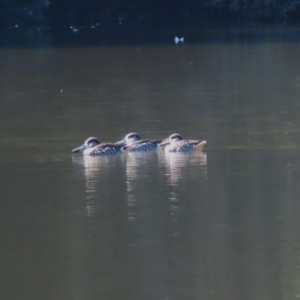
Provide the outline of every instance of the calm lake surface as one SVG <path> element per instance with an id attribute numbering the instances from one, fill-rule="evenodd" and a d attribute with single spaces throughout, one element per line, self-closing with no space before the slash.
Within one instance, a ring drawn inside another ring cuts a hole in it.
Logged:
<path id="1" fill-rule="evenodd" d="M 234 300 L 298 299 L 300 295 L 300 138 L 300 29 L 207 31 L 186 38 L 185 44 L 175 46 L 171 35 L 166 43 L 140 44 L 75 46 L 21 47 L 5 45 L 0 48 L 0 89 L 1 101 L 0 120 L 1 254 L 0 258 L 1 272 L 0 291 L 3 299 L 22 299 L 89 300 L 100 299 L 179 300 L 183 299 Z M 96 136 L 103 142 L 120 140 L 127 132 L 140 133 L 142 138 L 163 139 L 176 131 L 187 139 L 205 139 L 207 143 L 202 154 L 166 155 L 161 151 L 138 154 L 118 155 L 111 158 L 98 158 L 72 154 L 70 150 L 80 145 L 90 136 Z"/>

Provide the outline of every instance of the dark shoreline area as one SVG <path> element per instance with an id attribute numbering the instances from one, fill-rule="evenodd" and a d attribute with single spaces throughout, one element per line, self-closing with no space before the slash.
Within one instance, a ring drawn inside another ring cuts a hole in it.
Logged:
<path id="1" fill-rule="evenodd" d="M 150 0 L 105 1 L 93 0 L 75 0 L 71 1 L 55 0 L 18 0 L 10 1 L 0 0 L 1 9 L 0 14 L 0 32 L 10 32 L 18 30 L 29 30 L 33 31 L 58 33 L 71 31 L 75 33 L 81 30 L 93 30 L 97 29 L 116 30 L 122 28 L 130 31 L 158 29 L 164 30 L 169 28 L 186 29 L 222 28 L 226 27 L 237 28 L 255 24 L 260 25 L 296 24 L 300 24 L 300 1 L 293 0 L 287 1 L 267 1 L 259 0 L 255 1 L 223 0 L 189 0 L 184 2 L 167 0 L 162 1 Z"/>
<path id="2" fill-rule="evenodd" d="M 244 43 L 280 42 L 291 43 L 300 42 L 300 26 L 266 25 L 245 26 L 247 25 L 237 28 L 206 28 L 182 29 L 166 28 L 162 29 L 158 32 L 154 30 L 137 30 L 133 31 L 125 29 L 119 29 L 85 30 L 80 30 L 76 33 L 68 32 L 46 32 L 24 31 L 20 30 L 13 32 L 0 33 L 0 48 L 38 48 L 61 47 L 67 48 L 70 47 L 116 47 L 122 46 L 129 47 L 140 47 L 146 45 L 165 45 L 181 47 L 185 45 L 193 45 L 209 43 L 219 44 Z M 174 37 L 184 37 L 184 43 L 174 44 Z"/>
<path id="3" fill-rule="evenodd" d="M 208 42 L 224 43 L 244 40 L 258 42 L 262 39 L 292 41 L 299 40 L 298 27 L 300 23 L 300 1 L 287 1 L 285 7 L 275 5 L 276 1 L 271 1 L 269 6 L 263 5 L 264 1 L 254 1 L 258 5 L 245 7 L 245 3 L 253 3 L 253 1 L 200 1 L 190 0 L 184 3 L 173 1 L 151 1 L 147 0 L 117 1 L 113 3 L 94 0 L 78 0 L 70 2 L 59 0 L 26 0 L 27 6 L 17 0 L 10 6 L 7 1 L 0 14 L 0 47 L 9 47 L 13 46 L 28 47 L 71 46 L 93 46 L 128 45 L 133 46 L 147 44 L 174 44 L 174 36 L 185 36 L 185 42 L 190 44 Z M 289 33 L 280 35 L 280 29 L 292 28 Z M 244 6 L 233 7 L 232 3 L 244 3 Z M 229 33 L 225 31 L 229 29 L 237 31 Z"/>

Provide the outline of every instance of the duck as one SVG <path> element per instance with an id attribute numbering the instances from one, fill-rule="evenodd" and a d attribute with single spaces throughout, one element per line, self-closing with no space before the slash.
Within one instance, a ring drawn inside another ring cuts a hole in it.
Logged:
<path id="1" fill-rule="evenodd" d="M 160 145 L 161 141 L 159 140 L 141 139 L 139 135 L 137 133 L 131 132 L 126 135 L 123 139 L 115 143 L 117 145 L 124 145 L 124 150 L 131 152 L 146 152 L 146 151 L 158 149 L 159 145 Z"/>
<path id="2" fill-rule="evenodd" d="M 198 150 L 196 151 L 201 151 L 206 142 L 205 140 L 184 140 L 181 135 L 177 133 L 173 133 L 166 139 L 161 142 L 159 146 L 163 148 L 165 152 L 188 152 Z"/>
<path id="3" fill-rule="evenodd" d="M 109 156 L 114 155 L 124 150 L 124 144 L 117 144 L 106 142 L 108 143 L 100 143 L 98 139 L 94 137 L 89 137 L 89 138 L 85 140 L 84 144 L 78 147 L 73 149 L 72 152 L 75 153 L 82 151 L 84 155 L 97 156 Z"/>

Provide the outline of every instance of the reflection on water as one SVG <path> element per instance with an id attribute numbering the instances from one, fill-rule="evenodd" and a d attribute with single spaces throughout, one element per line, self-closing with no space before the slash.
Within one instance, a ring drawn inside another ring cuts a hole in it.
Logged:
<path id="1" fill-rule="evenodd" d="M 99 183 L 101 179 L 100 173 L 112 172 L 113 171 L 109 169 L 114 165 L 115 157 L 101 157 L 84 155 L 82 156 L 73 156 L 72 161 L 74 165 L 81 166 L 84 174 L 85 180 L 86 202 L 87 215 L 88 217 L 92 216 L 95 212 L 95 196 L 99 188 Z M 103 175 L 106 176 L 108 175 Z"/>
<path id="2" fill-rule="evenodd" d="M 174 153 L 159 151 L 159 160 L 160 164 L 164 166 L 164 171 L 167 178 L 168 184 L 170 188 L 169 193 L 170 208 L 170 212 L 173 217 L 173 221 L 177 221 L 177 214 L 179 210 L 179 202 L 182 198 L 179 193 L 179 191 L 181 188 L 181 183 L 191 179 L 195 178 L 206 183 L 207 181 L 207 154 L 203 152 L 195 151 L 187 153 Z"/>
<path id="3" fill-rule="evenodd" d="M 111 157 L 77 156 L 72 156 L 72 161 L 75 166 L 80 166 L 85 178 L 86 206 L 87 212 L 87 216 L 92 216 L 95 212 L 95 197 L 101 186 L 101 179 L 103 184 L 103 180 L 109 180 L 109 176 L 114 176 L 115 171 L 113 167 L 116 162 L 120 160 L 125 170 L 126 200 L 128 211 L 128 220 L 134 221 L 136 217 L 136 206 L 139 199 L 139 195 L 144 191 L 148 191 L 148 186 L 152 184 L 147 180 L 151 175 L 151 167 L 155 168 L 158 159 L 158 163 L 164 167 L 161 171 L 166 179 L 171 189 L 169 199 L 171 206 L 170 211 L 171 215 L 175 215 L 178 210 L 178 202 L 180 197 L 178 194 L 178 188 L 180 189 L 181 181 L 185 181 L 195 176 L 198 180 L 207 181 L 207 154 L 203 152 L 179 153 L 167 153 L 160 151 L 139 152 L 123 154 Z"/>
<path id="4" fill-rule="evenodd" d="M 151 187 L 151 181 L 147 180 L 151 177 L 151 171 L 157 164 L 157 151 L 151 151 L 149 152 L 145 152 L 127 153 L 111 157 L 83 156 L 73 156 L 72 161 L 74 166 L 79 166 L 84 175 L 85 183 L 86 202 L 87 216 L 91 216 L 98 212 L 96 208 L 99 204 L 99 197 L 98 195 L 100 190 L 109 192 L 108 188 L 116 179 L 116 173 L 124 180 L 126 188 L 126 202 L 128 210 L 127 217 L 129 221 L 134 221 L 136 217 L 136 206 L 139 200 Z M 122 168 L 117 172 L 114 166 L 121 164 Z M 115 186 L 116 189 L 120 187 Z"/>
<path id="5" fill-rule="evenodd" d="M 179 185 L 181 177 L 184 176 L 184 169 L 191 165 L 199 166 L 201 171 L 202 176 L 204 176 L 207 180 L 207 154 L 205 153 L 196 151 L 189 153 L 170 153 L 168 152 L 160 155 L 161 162 L 165 164 L 167 169 L 166 174 L 169 177 L 170 185 L 174 186 Z"/>
<path id="6" fill-rule="evenodd" d="M 299 197 L 300 178 L 299 141 L 300 115 L 299 92 L 299 42 L 271 43 L 242 40 L 190 45 L 188 41 L 183 47 L 172 46 L 96 48 L 0 49 L 1 108 L 0 129 L 1 236 L 2 252 L 0 263 L 4 276 L 0 283 L 3 299 L 34 299 L 41 295 L 46 299 L 113 299 L 151 299 L 267 300 L 299 299 L 300 216 Z M 99 136 L 101 141 L 114 141 L 126 132 L 137 131 L 150 138 L 159 138 L 174 130 L 182 132 L 183 136 L 200 137 L 208 141 L 203 154 L 168 154 L 158 151 L 108 157 L 71 156 L 69 150 L 83 136 Z"/>
<path id="7" fill-rule="evenodd" d="M 140 193 L 148 191 L 149 181 L 147 184 L 147 179 L 150 175 L 149 172 L 151 165 L 156 159 L 157 154 L 156 151 L 149 151 L 145 152 L 140 152 L 130 153 L 130 152 L 123 156 L 123 162 L 125 166 L 125 170 L 127 195 L 128 217 L 129 221 L 134 221 L 136 217 L 136 207 L 139 197 Z"/>

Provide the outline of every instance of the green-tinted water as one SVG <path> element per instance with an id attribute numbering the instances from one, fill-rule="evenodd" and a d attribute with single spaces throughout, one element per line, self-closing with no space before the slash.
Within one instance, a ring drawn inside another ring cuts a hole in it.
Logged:
<path id="1" fill-rule="evenodd" d="M 225 42 L 159 46 L 22 49 L 0 49 L 1 110 L 0 115 L 1 256 L 0 261 L 2 278 L 0 285 L 3 299 L 149 299 L 237 299 L 295 299 L 299 297 L 299 172 L 299 129 L 300 55 L 298 42 L 232 40 Z M 207 144 L 202 155 L 166 155 L 162 152 L 133 155 L 121 155 L 111 158 L 92 158 L 72 155 L 71 149 L 81 144 L 88 136 L 96 136 L 102 141 L 117 141 L 130 131 L 138 132 L 144 138 L 162 139 L 174 132 L 180 132 L 184 138 L 205 139 Z"/>

